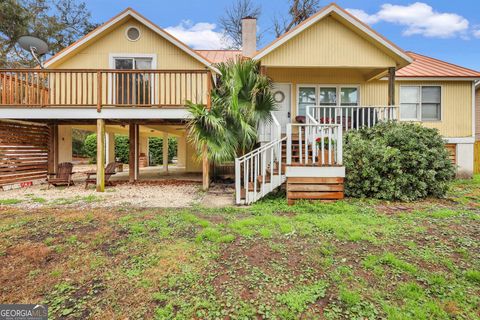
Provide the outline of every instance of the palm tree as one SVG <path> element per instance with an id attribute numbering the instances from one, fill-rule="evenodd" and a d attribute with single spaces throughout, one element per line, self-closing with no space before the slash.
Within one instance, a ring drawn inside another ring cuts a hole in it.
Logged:
<path id="1" fill-rule="evenodd" d="M 220 78 L 216 86 L 211 92 L 212 102 L 210 111 L 205 106 L 188 102 L 188 108 L 193 118 L 188 123 L 189 140 L 196 146 L 198 154 L 201 154 L 205 146 L 207 151 L 207 157 L 210 161 L 218 163 L 232 160 L 237 156 L 245 153 L 253 149 L 257 142 L 257 127 L 260 122 L 271 120 L 270 112 L 275 109 L 275 103 L 271 92 L 272 84 L 271 80 L 260 72 L 259 63 L 252 60 L 242 60 L 221 63 L 216 66 L 220 73 Z"/>

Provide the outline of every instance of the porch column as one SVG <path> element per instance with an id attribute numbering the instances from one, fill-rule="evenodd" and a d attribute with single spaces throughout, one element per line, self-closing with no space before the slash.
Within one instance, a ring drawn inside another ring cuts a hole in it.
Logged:
<path id="1" fill-rule="evenodd" d="M 96 178 L 97 182 L 96 189 L 97 192 L 104 192 L 105 188 L 105 121 L 102 119 L 97 119 L 97 169 Z"/>
<path id="2" fill-rule="evenodd" d="M 395 77 L 396 69 L 395 67 L 391 67 L 388 71 L 388 105 L 390 106 L 394 106 L 395 104 Z"/>
<path id="3" fill-rule="evenodd" d="M 58 125 L 54 124 L 50 124 L 49 126 L 48 159 L 48 173 L 56 173 L 58 162 Z"/>
<path id="4" fill-rule="evenodd" d="M 115 161 L 115 134 L 110 132 L 111 133 L 106 133 L 106 159 L 105 163 L 107 164 Z"/>
<path id="5" fill-rule="evenodd" d="M 165 132 L 163 134 L 163 145 L 162 143 L 163 151 L 163 165 L 164 171 L 167 175 L 168 173 L 168 138 L 168 134 L 169 133 Z"/>
<path id="6" fill-rule="evenodd" d="M 207 145 L 204 145 L 202 155 L 202 170 L 203 176 L 202 178 L 203 190 L 207 190 L 209 189 L 210 177 L 210 171 L 209 173 L 210 164 L 207 155 Z M 212 101 L 211 97 L 212 85 L 212 75 L 210 71 L 207 75 L 207 102 L 206 106 L 208 110 L 210 110 Z"/>
<path id="7" fill-rule="evenodd" d="M 129 182 L 133 183 L 138 180 L 139 173 L 138 169 L 139 165 L 138 157 L 139 159 L 139 138 L 138 134 L 139 132 L 139 128 L 138 124 L 134 123 L 130 123 L 129 126 Z"/>

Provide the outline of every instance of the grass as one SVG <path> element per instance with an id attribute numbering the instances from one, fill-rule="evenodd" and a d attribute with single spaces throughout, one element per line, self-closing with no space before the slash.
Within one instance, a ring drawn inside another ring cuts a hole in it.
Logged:
<path id="1" fill-rule="evenodd" d="M 41 208 L 25 210 L 13 199 L 2 200 L 0 212 L 0 268 L 8 271 L 2 281 L 0 300 L 10 304 L 31 301 L 47 303 L 52 318 L 69 318 L 240 319 L 480 319 L 480 247 L 479 230 L 480 178 L 469 181 L 457 181 L 447 199 L 432 199 L 411 203 L 392 203 L 379 201 L 350 199 L 329 204 L 301 202 L 293 206 L 287 206 L 284 198 L 272 196 L 248 208 L 235 207 L 222 209 L 196 207 L 185 209 L 143 209 L 125 206 L 84 210 L 83 203 L 99 201 L 97 197 L 58 199 Z M 30 197 L 30 201 L 41 203 L 46 201 Z"/>

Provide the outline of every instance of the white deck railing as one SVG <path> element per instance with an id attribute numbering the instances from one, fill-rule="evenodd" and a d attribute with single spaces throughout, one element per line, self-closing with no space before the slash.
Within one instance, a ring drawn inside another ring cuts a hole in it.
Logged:
<path id="1" fill-rule="evenodd" d="M 307 114 L 307 123 L 312 123 L 313 119 L 319 124 L 332 124 L 339 125 L 346 131 L 355 129 L 356 130 L 365 127 L 371 127 L 380 122 L 398 120 L 398 108 L 395 106 L 307 106 L 306 112 Z"/>
<path id="2" fill-rule="evenodd" d="M 312 120 L 315 123 L 301 124 L 287 124 L 287 154 L 286 161 L 287 165 L 295 164 L 300 165 L 327 166 L 342 165 L 343 161 L 343 133 L 340 124 L 319 124 Z M 293 144 L 294 140 L 296 143 L 295 147 Z"/>
<path id="3" fill-rule="evenodd" d="M 285 182 L 285 175 L 282 171 L 282 145 L 286 137 L 268 143 L 250 152 L 239 158 L 235 158 L 235 176 L 236 204 L 250 204 L 258 200 Z"/>

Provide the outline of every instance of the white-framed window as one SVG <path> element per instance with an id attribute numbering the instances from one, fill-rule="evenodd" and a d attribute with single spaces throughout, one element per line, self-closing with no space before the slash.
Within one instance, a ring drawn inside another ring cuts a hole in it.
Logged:
<path id="1" fill-rule="evenodd" d="M 408 121 L 441 121 L 441 101 L 442 99 L 441 86 L 429 85 L 425 86 L 400 86 L 400 119 Z"/>
<path id="2" fill-rule="evenodd" d="M 359 97 L 359 86 L 351 85 L 298 85 L 298 104 L 297 115 L 304 116 L 306 115 L 306 106 L 309 105 L 332 106 L 332 107 L 339 106 L 358 106 L 360 102 Z"/>

